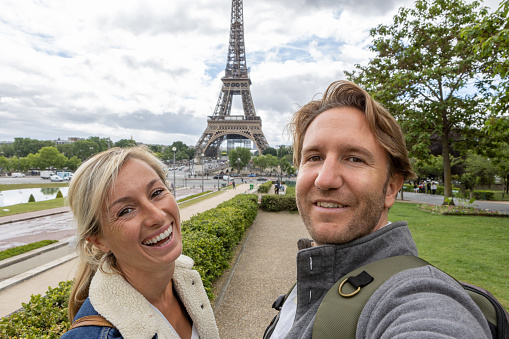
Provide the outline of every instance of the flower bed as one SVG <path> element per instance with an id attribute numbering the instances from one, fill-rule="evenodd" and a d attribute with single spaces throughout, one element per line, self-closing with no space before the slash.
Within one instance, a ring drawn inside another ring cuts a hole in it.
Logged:
<path id="1" fill-rule="evenodd" d="M 495 211 L 468 206 L 434 205 L 424 204 L 419 206 L 423 210 L 429 212 L 433 214 L 448 215 L 458 215 L 481 216 L 508 217 L 509 215 L 503 213 L 499 211 Z"/>

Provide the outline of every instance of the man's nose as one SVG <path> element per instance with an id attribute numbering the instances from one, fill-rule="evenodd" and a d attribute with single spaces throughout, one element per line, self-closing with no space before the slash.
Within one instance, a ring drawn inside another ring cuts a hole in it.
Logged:
<path id="1" fill-rule="evenodd" d="M 322 166 L 319 168 L 317 176 L 315 180 L 315 186 L 322 190 L 336 189 L 342 186 L 342 180 L 340 172 L 340 164 L 338 160 L 333 158 L 326 158 L 323 162 Z"/>

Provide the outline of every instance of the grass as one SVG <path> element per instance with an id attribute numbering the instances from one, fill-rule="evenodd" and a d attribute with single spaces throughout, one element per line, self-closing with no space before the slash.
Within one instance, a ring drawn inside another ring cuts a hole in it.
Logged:
<path id="1" fill-rule="evenodd" d="M 50 182 L 48 183 L 38 183 L 16 184 L 0 184 L 0 191 L 4 191 L 21 189 L 36 188 L 41 188 L 62 187 L 67 187 L 69 186 L 69 182 Z"/>
<path id="2" fill-rule="evenodd" d="M 389 220 L 395 221 L 404 220 L 408 222 L 410 229 L 419 251 L 419 256 L 459 280 L 483 287 L 495 295 L 505 308 L 509 310 L 509 253 L 507 249 L 507 242 L 509 231 L 509 219 L 478 216 L 461 216 L 430 214 L 419 209 L 418 205 L 409 203 L 396 202 L 389 212 Z"/>
<path id="3" fill-rule="evenodd" d="M 13 215 L 23 213 L 38 211 L 48 209 L 56 208 L 65 206 L 65 198 L 58 198 L 54 199 L 36 202 L 26 203 L 7 206 L 0 208 L 0 217 L 5 216 Z"/>
<path id="4" fill-rule="evenodd" d="M 2 251 L 0 251 L 0 260 L 4 260 L 33 250 L 58 242 L 59 241 L 53 240 L 43 240 L 37 242 L 12 248 Z"/>

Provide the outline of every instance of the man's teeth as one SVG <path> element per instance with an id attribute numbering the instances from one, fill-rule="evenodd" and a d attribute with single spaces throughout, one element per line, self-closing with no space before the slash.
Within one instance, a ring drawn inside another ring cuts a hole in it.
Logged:
<path id="1" fill-rule="evenodd" d="M 170 226 L 166 231 L 151 239 L 143 242 L 144 245 L 149 245 L 154 244 L 168 237 L 172 234 L 172 226 Z"/>
<path id="2" fill-rule="evenodd" d="M 324 202 L 317 202 L 317 206 L 321 207 L 330 208 L 337 208 L 344 207 L 344 205 L 336 204 L 338 203 Z"/>

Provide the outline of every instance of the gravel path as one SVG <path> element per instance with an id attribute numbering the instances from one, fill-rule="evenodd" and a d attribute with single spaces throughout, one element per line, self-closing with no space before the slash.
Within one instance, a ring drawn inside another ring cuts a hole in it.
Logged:
<path id="1" fill-rule="evenodd" d="M 257 218 L 248 232 L 244 249 L 240 254 L 237 265 L 225 296 L 216 312 L 216 319 L 221 339 L 238 338 L 261 338 L 265 329 L 277 312 L 270 307 L 274 300 L 280 295 L 286 293 L 296 280 L 296 256 L 298 239 L 310 237 L 297 213 L 280 212 L 276 213 L 259 210 Z M 223 276 L 228 277 L 228 271 Z"/>

